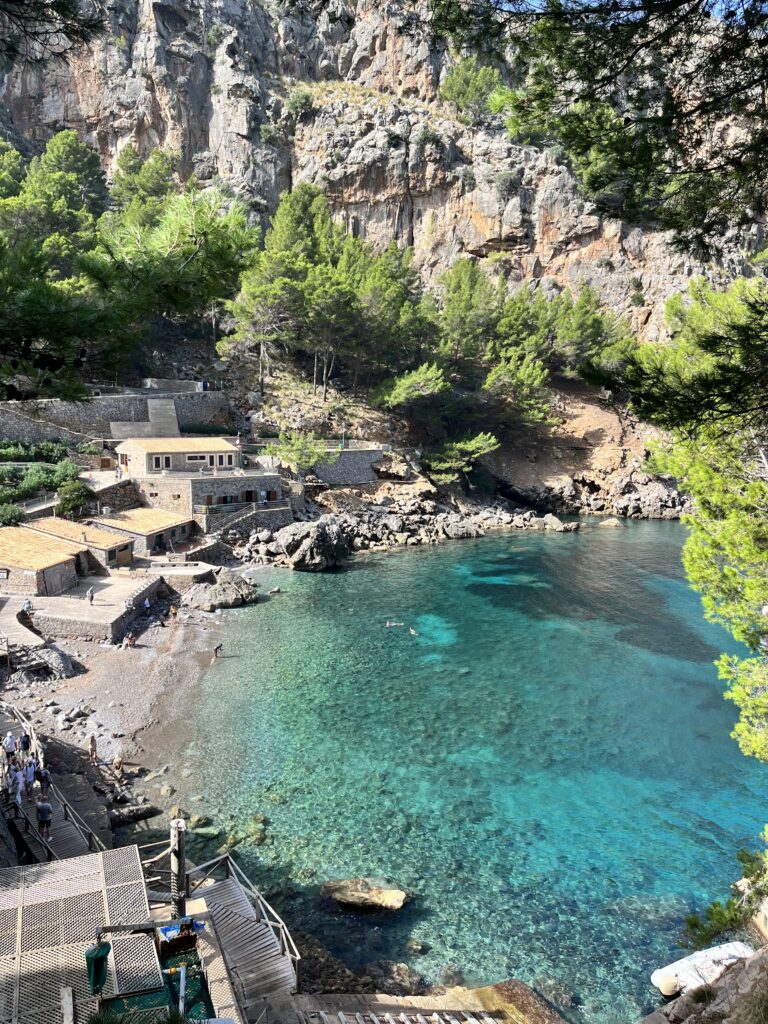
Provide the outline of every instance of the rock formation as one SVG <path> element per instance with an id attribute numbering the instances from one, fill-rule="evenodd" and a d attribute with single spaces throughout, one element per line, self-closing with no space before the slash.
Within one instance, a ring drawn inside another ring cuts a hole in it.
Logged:
<path id="1" fill-rule="evenodd" d="M 214 582 L 208 583 L 204 582 L 198 583 L 191 587 L 184 596 L 183 604 L 187 607 L 206 612 L 237 607 L 258 602 L 258 593 L 257 586 L 237 573 L 225 568 L 219 568 L 214 571 Z"/>
<path id="2" fill-rule="evenodd" d="M 23 136 L 37 147 L 60 128 L 73 127 L 97 147 L 108 170 L 122 147 L 131 142 L 144 151 L 159 145 L 179 152 L 185 172 L 195 172 L 203 184 L 223 178 L 264 217 L 275 208 L 280 193 L 300 180 L 322 184 L 340 220 L 381 247 L 392 240 L 413 245 L 418 264 L 432 284 L 459 254 L 495 255 L 497 268 L 513 286 L 532 279 L 547 287 L 592 283 L 614 311 L 625 313 L 646 338 L 663 334 L 663 301 L 702 268 L 672 248 L 667 236 L 603 218 L 579 196 L 572 176 L 555 152 L 512 143 L 500 119 L 478 128 L 465 126 L 438 97 L 439 83 L 451 61 L 445 46 L 430 37 L 425 0 L 310 0 L 300 8 L 252 0 L 108 0 L 109 28 L 100 41 L 65 65 L 17 66 L 4 78 L 2 119 L 8 138 Z M 299 86 L 312 92 L 312 108 L 296 118 L 286 113 L 286 100 Z"/>
<path id="3" fill-rule="evenodd" d="M 408 899 L 407 892 L 397 888 L 381 885 L 364 878 L 330 881 L 321 886 L 320 896 L 332 899 L 343 906 L 362 911 L 381 910 L 391 911 L 400 910 Z"/>

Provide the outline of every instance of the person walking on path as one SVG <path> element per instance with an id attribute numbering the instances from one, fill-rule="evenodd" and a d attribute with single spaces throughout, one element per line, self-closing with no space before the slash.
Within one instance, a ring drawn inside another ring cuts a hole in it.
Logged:
<path id="1" fill-rule="evenodd" d="M 2 747 L 6 756 L 6 761 L 9 765 L 16 753 L 17 745 L 16 739 L 11 730 L 9 730 L 2 742 Z"/>
<path id="2" fill-rule="evenodd" d="M 215 646 L 213 650 L 214 658 L 218 658 L 223 650 L 223 643 L 219 643 L 219 644 Z"/>
<path id="3" fill-rule="evenodd" d="M 52 777 L 50 771 L 45 767 L 43 766 L 38 769 L 37 776 L 40 786 L 41 795 L 47 800 L 52 784 Z"/>
<path id="4" fill-rule="evenodd" d="M 94 589 L 91 585 L 86 592 L 86 597 L 88 600 L 89 605 L 93 605 L 94 601 Z"/>
<path id="5" fill-rule="evenodd" d="M 15 761 L 10 761 L 7 767 L 6 781 L 6 793 L 9 806 L 13 802 L 16 783 L 16 765 Z"/>
<path id="6" fill-rule="evenodd" d="M 24 783 L 23 773 L 17 762 L 14 762 L 10 772 L 11 782 L 9 786 L 9 794 L 13 803 L 14 801 L 19 808 L 22 804 L 22 795 Z"/>
<path id="7" fill-rule="evenodd" d="M 97 750 L 97 741 L 95 735 L 91 734 L 88 745 L 90 763 L 93 765 L 98 765 Z"/>
<path id="8" fill-rule="evenodd" d="M 22 766 L 25 764 L 30 755 L 31 747 L 31 737 L 27 732 L 25 728 L 19 740 L 19 746 L 20 758 Z"/>
<path id="9" fill-rule="evenodd" d="M 38 829 L 42 838 L 47 842 L 50 840 L 50 827 L 52 819 L 53 809 L 46 794 L 40 793 L 37 798 L 36 809 L 36 813 Z"/>
<path id="10" fill-rule="evenodd" d="M 26 794 L 28 800 L 32 800 L 34 786 L 36 778 L 37 764 L 34 756 L 30 756 L 24 765 L 23 770 L 24 785 Z"/>
<path id="11" fill-rule="evenodd" d="M 144 610 L 144 614 L 148 617 L 150 613 L 151 603 L 149 597 L 145 597 L 143 604 Z"/>

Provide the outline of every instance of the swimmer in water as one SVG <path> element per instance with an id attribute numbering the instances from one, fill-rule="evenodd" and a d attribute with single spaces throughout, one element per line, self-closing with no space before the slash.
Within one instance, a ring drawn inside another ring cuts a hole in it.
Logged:
<path id="1" fill-rule="evenodd" d="M 417 631 L 411 626 L 409 626 L 409 634 L 413 636 L 417 636 L 419 635 Z"/>
<path id="2" fill-rule="evenodd" d="M 386 627 L 400 627 L 404 625 L 404 623 L 403 622 L 399 622 L 393 621 L 388 620 L 386 623 Z"/>

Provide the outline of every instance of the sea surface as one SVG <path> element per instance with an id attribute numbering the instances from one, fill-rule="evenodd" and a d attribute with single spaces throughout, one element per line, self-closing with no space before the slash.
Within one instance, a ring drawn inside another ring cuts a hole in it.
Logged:
<path id="1" fill-rule="evenodd" d="M 223 614 L 225 649 L 197 691 L 185 729 L 187 763 L 202 766 L 188 783 L 193 809 L 204 809 L 230 831 L 259 812 L 268 816 L 267 844 L 239 846 L 237 855 L 294 929 L 310 931 L 353 967 L 379 959 L 403 960 L 434 983 L 461 973 L 468 985 L 517 977 L 537 987 L 576 1024 L 632 1024 L 658 1004 L 647 978 L 653 969 L 684 954 L 677 947 L 686 914 L 728 894 L 738 847 L 756 847 L 768 813 L 764 800 L 766 769 L 741 756 L 731 738 L 735 709 L 723 699 L 712 660 L 730 644 L 724 631 L 703 621 L 698 597 L 686 585 L 679 562 L 685 528 L 675 523 L 629 523 L 619 530 L 588 525 L 576 534 L 499 533 L 483 539 L 356 559 L 345 571 L 316 575 L 269 571 L 259 577 L 265 590 L 278 583 L 284 592 L 256 606 Z M 342 912 L 317 899 L 322 881 L 360 876 L 383 878 L 415 894 L 401 914 L 370 918 Z"/>

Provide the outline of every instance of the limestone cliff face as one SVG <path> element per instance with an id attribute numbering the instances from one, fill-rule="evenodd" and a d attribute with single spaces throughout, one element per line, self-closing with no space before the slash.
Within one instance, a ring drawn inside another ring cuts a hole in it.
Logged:
<path id="1" fill-rule="evenodd" d="M 74 127 L 99 148 L 107 169 L 127 142 L 146 150 L 159 145 L 179 151 L 186 170 L 194 170 L 204 182 L 221 177 L 265 215 L 275 208 L 280 193 L 300 180 L 323 184 L 337 213 L 350 228 L 381 246 L 392 240 L 412 244 L 427 279 L 433 282 L 459 254 L 495 255 L 494 266 L 511 284 L 533 279 L 556 287 L 590 281 L 614 310 L 627 314 L 646 338 L 663 334 L 663 302 L 702 269 L 672 249 L 668 237 L 602 218 L 578 196 L 573 178 L 551 152 L 512 144 L 500 122 L 482 129 L 464 127 L 438 99 L 439 82 L 451 60 L 444 47 L 431 39 L 423 21 L 427 5 L 418 0 L 307 0 L 289 5 L 258 0 L 110 0 L 108 32 L 91 50 L 79 53 L 68 66 L 12 70 L 2 85 L 6 125 L 38 144 L 63 127 Z M 285 100 L 298 85 L 312 90 L 314 109 L 293 128 L 284 113 Z"/>

